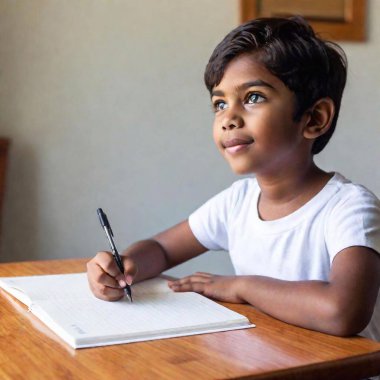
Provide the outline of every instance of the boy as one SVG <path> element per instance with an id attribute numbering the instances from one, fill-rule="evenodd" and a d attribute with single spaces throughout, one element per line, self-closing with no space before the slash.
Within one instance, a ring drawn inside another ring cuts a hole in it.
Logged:
<path id="1" fill-rule="evenodd" d="M 173 291 L 194 291 L 221 301 L 251 304 L 264 312 L 289 323 L 330 334 L 345 336 L 359 333 L 380 341 L 380 300 L 378 296 L 380 284 L 380 204 L 378 199 L 364 187 L 352 183 L 337 173 L 327 173 L 316 166 L 312 157 L 324 148 L 334 131 L 346 78 L 346 57 L 337 45 L 320 40 L 303 19 L 298 17 L 287 19 L 257 19 L 240 26 L 228 34 L 213 52 L 205 72 L 205 83 L 210 92 L 215 114 L 213 133 L 216 145 L 235 173 L 256 175 L 238 181 L 203 205 L 185 221 L 149 239 L 135 243 L 124 252 L 125 275 L 121 275 L 109 252 L 100 252 L 88 264 L 88 280 L 93 293 L 101 299 L 113 301 L 122 298 L 125 284 L 144 280 L 209 250 L 228 249 L 237 276 L 218 276 L 200 272 L 168 284 Z"/>

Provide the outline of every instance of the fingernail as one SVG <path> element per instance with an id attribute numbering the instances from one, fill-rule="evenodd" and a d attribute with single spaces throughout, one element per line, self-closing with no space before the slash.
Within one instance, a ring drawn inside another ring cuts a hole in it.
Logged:
<path id="1" fill-rule="evenodd" d="M 128 275 L 126 275 L 126 281 L 128 285 L 131 285 L 133 280 L 132 276 Z"/>
<path id="2" fill-rule="evenodd" d="M 124 288 L 126 286 L 126 282 L 123 280 L 119 280 L 119 283 L 120 287 Z"/>

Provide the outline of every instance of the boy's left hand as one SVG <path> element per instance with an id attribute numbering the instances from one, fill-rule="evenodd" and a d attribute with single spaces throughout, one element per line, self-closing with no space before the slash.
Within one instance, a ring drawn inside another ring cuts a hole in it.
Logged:
<path id="1" fill-rule="evenodd" d="M 237 287 L 238 285 L 237 276 L 226 276 L 214 275 L 209 273 L 197 272 L 191 275 L 178 280 L 168 282 L 168 286 L 175 292 L 194 292 L 199 293 L 207 297 L 215 299 L 222 302 L 241 303 L 245 302 L 238 296 Z"/>

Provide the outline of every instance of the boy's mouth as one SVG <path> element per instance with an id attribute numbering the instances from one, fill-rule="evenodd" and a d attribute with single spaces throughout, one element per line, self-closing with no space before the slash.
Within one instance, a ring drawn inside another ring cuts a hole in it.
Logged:
<path id="1" fill-rule="evenodd" d="M 234 138 L 234 139 L 223 141 L 222 145 L 228 153 L 234 154 L 246 148 L 255 141 L 252 139 L 248 139 Z"/>

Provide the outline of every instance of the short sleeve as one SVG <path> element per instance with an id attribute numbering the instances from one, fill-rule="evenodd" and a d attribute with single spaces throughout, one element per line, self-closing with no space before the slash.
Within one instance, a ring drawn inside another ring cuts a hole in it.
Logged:
<path id="1" fill-rule="evenodd" d="M 230 219 L 231 215 L 236 208 L 237 203 L 245 186 L 245 180 L 238 180 L 228 188 L 216 195 L 191 214 L 189 218 L 189 224 L 192 231 L 199 242 L 209 250 L 228 250 L 229 243 L 228 234 Z"/>
<path id="2" fill-rule="evenodd" d="M 380 254 L 380 203 L 376 196 L 362 186 L 357 186 L 335 205 L 330 214 L 325 233 L 327 246 L 331 262 L 334 258 L 336 254 L 346 248 L 354 246 L 362 246 L 370 248 L 374 250 Z"/>

